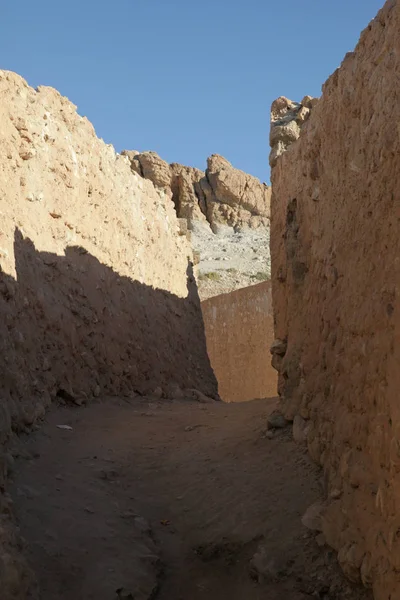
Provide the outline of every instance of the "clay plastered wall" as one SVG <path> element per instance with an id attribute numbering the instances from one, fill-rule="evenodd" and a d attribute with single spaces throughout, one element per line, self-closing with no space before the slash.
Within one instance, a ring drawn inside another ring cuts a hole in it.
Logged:
<path id="1" fill-rule="evenodd" d="M 276 318 L 276 337 L 287 341 L 287 350 L 280 367 L 280 390 L 284 397 L 283 407 L 289 416 L 300 414 L 312 423 L 307 443 L 312 456 L 323 466 L 328 487 L 329 505 L 324 521 L 324 529 L 328 542 L 339 551 L 339 559 L 348 576 L 373 587 L 377 600 L 394 600 L 400 597 L 400 269 L 400 101 L 399 92 L 400 62 L 400 2 L 390 0 L 362 35 L 355 52 L 347 55 L 341 67 L 325 84 L 322 98 L 315 108 L 300 137 L 277 162 L 272 175 L 272 240 L 273 299 Z"/>
<path id="2" fill-rule="evenodd" d="M 150 183 L 131 171 L 128 158 L 116 155 L 114 149 L 97 138 L 91 123 L 77 114 L 74 106 L 53 89 L 42 87 L 35 91 L 20 77 L 12 73 L 0 71 L 0 141 L 1 145 L 0 210 L 1 227 L 0 236 L 0 361 L 3 441 L 11 427 L 18 429 L 34 422 L 58 391 L 63 390 L 79 400 L 106 393 L 121 394 L 152 391 L 159 386 L 172 394 L 175 384 L 183 388 L 197 388 L 210 395 L 215 394 L 216 387 L 207 356 L 199 303 L 188 257 L 190 253 L 186 238 L 179 236 L 173 202 Z"/>
<path id="3" fill-rule="evenodd" d="M 277 384 L 276 372 L 272 369 L 269 349 L 273 340 L 273 326 L 271 288 L 270 282 L 263 283 L 210 298 L 201 303 L 206 333 L 207 345 L 212 367 L 217 378 L 220 397 L 227 402 L 239 402 L 259 398 L 276 396 Z"/>
<path id="4" fill-rule="evenodd" d="M 172 201 L 131 170 L 128 158 L 116 155 L 114 149 L 97 138 L 91 123 L 77 114 L 74 106 L 52 88 L 31 89 L 22 78 L 12 73 L 0 71 L 0 472 L 0 594 L 2 599 L 25 599 L 32 579 L 15 549 L 19 543 L 12 529 L 2 525 L 7 521 L 10 505 L 4 491 L 8 460 L 5 450 L 11 431 L 28 430 L 57 394 L 78 403 L 103 394 L 133 395 L 153 391 L 174 397 L 181 388 L 195 388 L 210 396 L 216 395 L 216 384 L 207 355 L 200 305 L 188 257 L 191 253 L 185 237 L 179 236 L 177 220 Z"/>
<path id="5" fill-rule="evenodd" d="M 2 599 L 24 600 L 32 589 L 32 578 L 19 553 L 19 540 L 8 524 L 10 501 L 4 491 L 9 459 L 6 453 L 7 442 L 13 432 L 28 430 L 57 394 L 78 403 L 103 394 L 133 395 L 153 391 L 174 397 L 181 388 L 195 388 L 208 395 L 216 395 L 216 383 L 208 360 L 199 300 L 188 257 L 191 253 L 185 237 L 179 236 L 177 220 L 172 201 L 152 184 L 131 171 L 128 158 L 115 155 L 114 149 L 97 138 L 91 124 L 77 114 L 73 105 L 51 88 L 32 89 L 17 75 L 0 70 L 0 469 L 0 595 Z"/>

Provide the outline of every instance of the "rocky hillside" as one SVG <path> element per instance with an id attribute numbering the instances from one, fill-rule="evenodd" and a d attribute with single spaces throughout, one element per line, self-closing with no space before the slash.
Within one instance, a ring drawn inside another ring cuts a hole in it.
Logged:
<path id="1" fill-rule="evenodd" d="M 181 232 L 190 239 L 198 261 L 197 274 L 199 292 L 202 299 L 257 283 L 270 278 L 269 235 L 270 200 L 271 188 L 256 178 L 235 168 L 222 156 L 213 155 L 207 159 L 207 168 L 204 172 L 198 169 L 174 163 L 169 165 L 154 152 L 125 151 L 121 154 L 128 156 L 133 171 L 146 179 L 150 179 L 155 186 L 172 198 L 181 226 Z"/>

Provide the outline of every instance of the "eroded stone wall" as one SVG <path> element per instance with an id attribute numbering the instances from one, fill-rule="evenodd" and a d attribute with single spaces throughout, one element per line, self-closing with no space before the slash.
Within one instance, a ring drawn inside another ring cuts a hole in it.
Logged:
<path id="1" fill-rule="evenodd" d="M 134 395 L 140 393 L 174 396 L 182 389 L 196 389 L 209 396 L 216 396 L 216 382 L 208 360 L 199 301 L 191 265 L 191 250 L 185 237 L 179 234 L 178 222 L 172 201 L 164 192 L 132 171 L 127 157 L 117 155 L 113 148 L 97 138 L 91 123 L 77 114 L 74 106 L 53 89 L 44 87 L 33 90 L 20 76 L 0 70 L 0 504 L 1 519 L 9 514 L 9 500 L 3 494 L 10 457 L 3 451 L 12 433 L 28 430 L 56 397 L 78 404 L 104 394 Z M 0 526 L 0 598 L 25 599 L 30 579 L 27 571 L 21 570 L 12 531 Z"/>
<path id="2" fill-rule="evenodd" d="M 274 357 L 279 370 L 279 387 L 285 414 L 292 419 L 297 414 L 309 421 L 308 448 L 313 458 L 323 466 L 327 485 L 328 506 L 324 518 L 324 532 L 329 544 L 338 550 L 340 562 L 348 577 L 373 587 L 377 600 L 394 600 L 400 597 L 400 300 L 400 86 L 400 2 L 390 0 L 362 34 L 355 52 L 347 54 L 342 65 L 324 85 L 322 97 L 303 126 L 300 138 L 278 158 L 272 171 L 271 241 L 273 292 L 277 342 Z"/>
<path id="3" fill-rule="evenodd" d="M 201 303 L 206 334 L 207 346 L 212 366 L 218 381 L 220 397 L 227 402 L 241 402 L 257 398 L 274 397 L 277 393 L 277 381 L 276 372 L 270 365 L 270 347 L 273 341 L 273 323 L 271 289 L 271 283 L 268 281 L 207 299 Z"/>

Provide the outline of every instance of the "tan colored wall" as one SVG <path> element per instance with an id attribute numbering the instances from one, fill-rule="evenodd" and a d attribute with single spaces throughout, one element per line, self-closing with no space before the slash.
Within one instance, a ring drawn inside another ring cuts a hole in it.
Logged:
<path id="1" fill-rule="evenodd" d="M 206 334 L 208 353 L 218 382 L 219 394 L 225 402 L 237 402 L 259 398 L 277 396 L 277 373 L 271 368 L 271 356 L 269 351 L 273 338 L 273 326 L 271 288 L 270 282 L 262 283 L 210 298 L 201 303 Z"/>
<path id="2" fill-rule="evenodd" d="M 291 417 L 299 414 L 311 422 L 308 445 L 312 457 L 322 465 L 326 476 L 329 505 L 324 521 L 324 529 L 328 542 L 339 551 L 339 559 L 348 576 L 373 587 L 376 600 L 400 599 L 400 175 L 400 34 L 400 2 L 391 0 L 362 34 L 355 52 L 347 55 L 342 65 L 325 84 L 322 98 L 314 109 L 298 140 L 278 160 L 272 172 L 272 221 L 271 244 L 276 337 L 287 341 L 287 351 L 280 364 L 280 389 L 286 414 Z"/>
<path id="3" fill-rule="evenodd" d="M 19 557 L 12 557 L 14 534 L 2 525 L 8 502 L 2 494 L 7 470 L 7 458 L 3 451 L 11 432 L 30 428 L 58 393 L 69 394 L 79 401 L 103 394 L 131 394 L 149 392 L 160 386 L 166 395 L 173 395 L 177 387 L 198 389 L 211 396 L 216 394 L 216 382 L 208 360 L 199 300 L 188 257 L 192 255 L 186 239 L 178 234 L 178 223 L 171 198 L 131 171 L 128 158 L 116 155 L 114 149 L 97 138 L 91 123 L 77 114 L 74 106 L 51 88 L 31 89 L 22 78 L 12 73 L 0 71 L 0 479 L 0 587 L 2 600 L 26 598 L 27 579 L 17 575 Z"/>
<path id="4" fill-rule="evenodd" d="M 194 280 L 188 261 L 191 250 L 185 237 L 179 235 L 178 220 L 170 197 L 132 171 L 127 157 L 120 156 L 96 136 L 91 124 L 76 113 L 76 108 L 52 88 L 32 89 L 16 74 L 0 71 L 0 134 L 2 145 L 0 191 L 0 263 L 2 271 L 0 304 L 1 324 L 0 372 L 7 372 L 7 384 L 20 398 L 45 396 L 44 405 L 60 387 L 78 396 L 89 396 L 100 393 L 129 393 L 134 389 L 146 391 L 175 382 L 182 387 L 198 387 L 214 395 L 215 385 L 207 358 L 201 313 Z M 27 419 L 34 418 L 35 405 L 24 408 Z"/>

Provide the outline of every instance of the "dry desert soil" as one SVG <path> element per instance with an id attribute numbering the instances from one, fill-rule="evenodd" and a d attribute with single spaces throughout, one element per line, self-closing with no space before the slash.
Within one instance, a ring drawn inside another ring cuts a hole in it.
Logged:
<path id="1" fill-rule="evenodd" d="M 318 532 L 307 529 L 300 520 L 306 509 L 321 498 L 321 472 L 292 441 L 290 428 L 267 433 L 267 417 L 276 407 L 276 399 L 257 400 L 241 404 L 183 402 L 138 397 L 134 399 L 105 399 L 84 407 L 58 406 L 49 412 L 45 421 L 35 433 L 19 439 L 11 491 L 21 532 L 26 541 L 26 552 L 40 584 L 39 600 L 146 600 L 153 597 L 162 600 L 309 600 L 315 598 L 330 600 L 367 600 L 370 593 L 347 582 L 338 567 L 333 550 L 323 546 Z"/>

